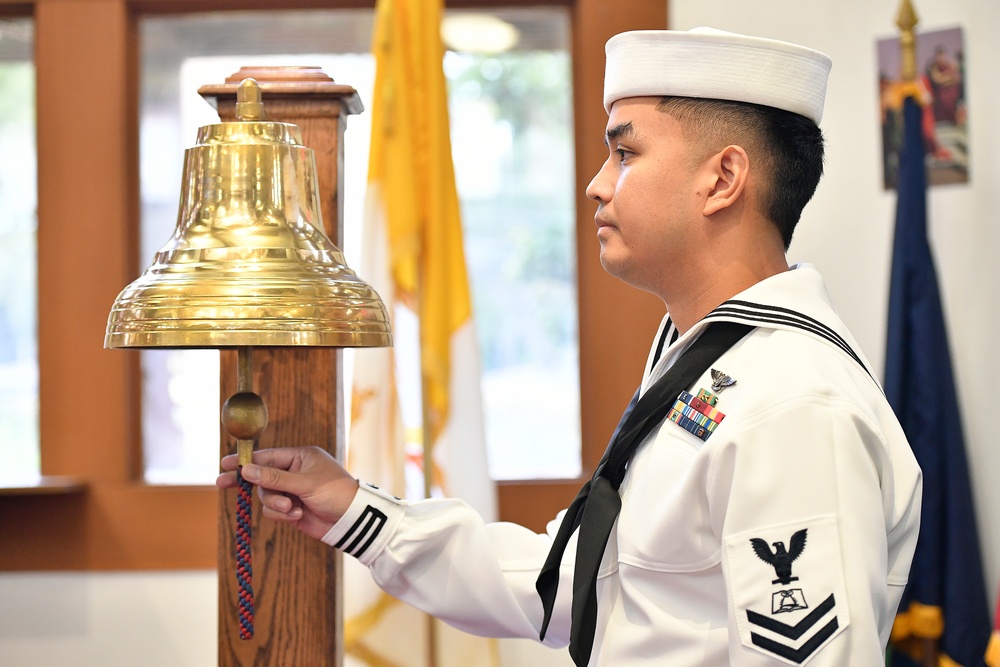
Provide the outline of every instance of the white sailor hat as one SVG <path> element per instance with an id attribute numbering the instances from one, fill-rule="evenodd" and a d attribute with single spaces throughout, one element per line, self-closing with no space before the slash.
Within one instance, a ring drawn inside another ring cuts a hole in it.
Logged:
<path id="1" fill-rule="evenodd" d="M 606 63 L 604 105 L 609 114 L 613 103 L 622 98 L 642 96 L 677 96 L 746 102 L 783 109 L 809 118 L 818 125 L 822 117 L 827 81 L 832 62 L 826 54 L 796 44 L 704 28 L 696 28 L 689 31 L 655 30 L 625 32 L 612 37 L 606 44 Z"/>

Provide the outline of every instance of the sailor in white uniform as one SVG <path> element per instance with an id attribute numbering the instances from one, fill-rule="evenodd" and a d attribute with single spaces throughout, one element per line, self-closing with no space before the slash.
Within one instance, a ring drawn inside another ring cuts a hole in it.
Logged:
<path id="1" fill-rule="evenodd" d="M 662 298 L 668 311 L 653 342 L 641 386 L 594 479 L 543 536 L 509 523 L 486 524 L 460 500 L 403 501 L 354 479 L 320 449 L 292 448 L 260 451 L 242 475 L 259 486 L 265 516 L 287 522 L 362 561 L 385 591 L 466 631 L 491 636 L 539 638 L 553 646 L 569 644 L 576 664 L 621 667 L 649 662 L 673 667 L 799 665 L 831 667 L 880 665 L 912 557 L 919 523 L 920 471 L 872 370 L 833 308 L 819 273 L 809 265 L 788 266 L 784 254 L 802 208 L 812 195 L 823 169 L 820 123 L 830 60 L 800 45 L 706 30 L 627 32 L 609 40 L 605 90 L 609 157 L 587 190 L 595 201 L 602 262 L 609 272 Z M 221 488 L 234 486 L 235 457 L 224 458 Z M 705 342 L 722 331 L 733 332 L 724 345 Z"/>

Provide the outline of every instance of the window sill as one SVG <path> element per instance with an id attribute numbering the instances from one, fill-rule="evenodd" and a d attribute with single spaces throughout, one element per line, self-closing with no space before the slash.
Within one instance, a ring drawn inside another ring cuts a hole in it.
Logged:
<path id="1" fill-rule="evenodd" d="M 83 481 L 74 477 L 62 476 L 38 476 L 19 479 L 0 479 L 0 497 L 9 496 L 56 496 L 82 493 L 86 491 L 88 485 Z"/>

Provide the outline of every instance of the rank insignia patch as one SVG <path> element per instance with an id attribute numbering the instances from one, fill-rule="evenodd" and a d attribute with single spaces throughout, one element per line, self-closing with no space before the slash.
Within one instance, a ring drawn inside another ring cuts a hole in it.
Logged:
<path id="1" fill-rule="evenodd" d="M 850 623 L 836 519 L 830 515 L 779 525 L 760 525 L 751 530 L 725 538 L 727 582 L 737 628 L 744 650 L 759 652 L 791 665 L 804 665 L 833 641 Z"/>

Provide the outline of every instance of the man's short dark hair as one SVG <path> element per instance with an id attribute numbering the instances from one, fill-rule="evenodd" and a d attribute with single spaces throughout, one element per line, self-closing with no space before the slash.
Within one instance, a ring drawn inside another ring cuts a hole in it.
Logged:
<path id="1" fill-rule="evenodd" d="M 823 172 L 824 144 L 822 132 L 812 120 L 798 114 L 761 105 L 720 100 L 676 97 L 662 97 L 656 108 L 671 115 L 695 134 L 708 150 L 717 151 L 728 145 L 741 145 L 752 159 L 761 165 L 766 176 L 760 192 L 761 213 L 777 226 L 787 250 L 804 207 L 813 195 Z"/>

